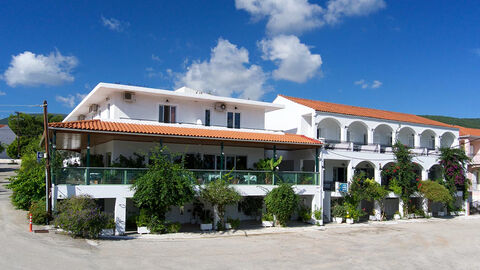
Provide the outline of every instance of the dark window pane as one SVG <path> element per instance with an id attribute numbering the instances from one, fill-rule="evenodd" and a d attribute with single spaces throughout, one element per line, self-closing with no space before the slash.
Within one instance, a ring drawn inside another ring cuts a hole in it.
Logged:
<path id="1" fill-rule="evenodd" d="M 216 170 L 224 170 L 225 168 L 225 160 L 223 166 L 223 167 L 222 169 L 221 162 L 221 156 L 216 156 Z"/>
<path id="2" fill-rule="evenodd" d="M 203 158 L 203 169 L 215 169 L 215 155 L 204 155 Z"/>
<path id="3" fill-rule="evenodd" d="M 185 168 L 190 169 L 195 169 L 195 155 L 193 154 L 186 154 L 185 157 Z"/>
<path id="4" fill-rule="evenodd" d="M 164 122 L 164 107 L 165 106 L 161 105 L 159 107 L 159 122 Z"/>
<path id="5" fill-rule="evenodd" d="M 238 129 L 240 128 L 240 113 L 235 113 L 235 128 Z"/>
<path id="6" fill-rule="evenodd" d="M 246 170 L 247 168 L 247 157 L 245 156 L 237 156 L 236 159 L 236 170 Z"/>
<path id="7" fill-rule="evenodd" d="M 176 107 L 172 106 L 171 109 L 170 123 L 175 123 L 176 121 Z"/>
<path id="8" fill-rule="evenodd" d="M 235 166 L 235 157 L 233 156 L 227 156 L 226 159 L 226 169 L 228 170 L 232 170 Z"/>
<path id="9" fill-rule="evenodd" d="M 170 106 L 163 106 L 164 108 L 164 123 L 170 123 Z"/>
<path id="10" fill-rule="evenodd" d="M 210 126 L 210 110 L 205 110 L 205 126 Z"/>
<path id="11" fill-rule="evenodd" d="M 229 128 L 233 128 L 233 112 L 228 112 L 227 115 L 227 127 Z"/>

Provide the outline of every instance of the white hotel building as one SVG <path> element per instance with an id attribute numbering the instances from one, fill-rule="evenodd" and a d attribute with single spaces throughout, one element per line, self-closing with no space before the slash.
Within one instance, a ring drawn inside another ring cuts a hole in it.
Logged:
<path id="1" fill-rule="evenodd" d="M 108 167 L 120 156 L 131 156 L 135 153 L 148 156 L 149 149 L 157 145 L 166 146 L 170 151 L 184 155 L 188 167 L 194 174 L 196 184 L 202 185 L 233 169 L 234 180 L 233 185 L 244 196 L 263 196 L 278 183 L 285 182 L 293 184 L 303 203 L 314 209 L 323 208 L 325 219 L 330 219 L 330 204 L 343 196 L 338 191 L 339 183 L 348 183 L 356 170 L 363 170 L 377 181 L 381 182 L 380 172 L 394 161 L 391 145 L 397 139 L 413 148 L 419 176 L 423 179 L 441 177 L 437 163 L 438 147 L 458 145 L 459 130 L 448 125 L 412 115 L 314 101 L 283 96 L 279 96 L 271 103 L 216 96 L 193 90 L 185 87 L 172 91 L 114 84 L 99 83 L 62 122 L 50 124 L 50 137 L 56 150 L 71 150 L 88 157 L 81 167 L 63 168 L 60 173 L 54 174 L 53 201 L 77 195 L 88 195 L 104 201 L 104 210 L 115 214 L 117 234 L 124 234 L 127 217 L 137 212 L 131 200 L 133 193 L 129 186 L 144 169 L 134 168 L 116 168 Z M 254 164 L 261 159 L 282 155 L 284 159 L 272 180 L 263 171 L 254 171 Z M 166 218 L 184 223 L 191 222 L 191 204 L 181 208 L 173 208 Z M 387 203 L 387 214 L 392 215 L 401 205 L 392 193 Z M 245 215 L 232 206 L 227 211 L 227 216 L 244 220 L 254 218 Z M 101 157 L 102 167 L 92 167 L 90 158 Z M 372 209 L 373 204 L 363 206 Z"/>

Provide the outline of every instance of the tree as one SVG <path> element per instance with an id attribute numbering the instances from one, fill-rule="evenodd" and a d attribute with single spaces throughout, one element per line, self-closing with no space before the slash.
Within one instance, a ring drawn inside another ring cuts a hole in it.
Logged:
<path id="1" fill-rule="evenodd" d="M 225 206 L 233 204 L 239 202 L 242 198 L 240 194 L 232 187 L 228 184 L 231 180 L 230 173 L 229 173 L 220 178 L 216 179 L 216 180 L 209 183 L 200 191 L 200 196 L 206 201 L 212 204 L 214 208 L 214 218 L 218 215 L 219 221 L 214 224 L 216 228 L 223 228 L 225 223 Z"/>
<path id="2" fill-rule="evenodd" d="M 2 153 L 5 149 L 4 145 L 0 142 L 0 153 Z"/>
<path id="3" fill-rule="evenodd" d="M 287 222 L 298 207 L 298 203 L 299 199 L 297 193 L 296 195 L 291 185 L 287 184 L 281 184 L 277 187 L 272 190 L 266 195 L 264 200 L 266 205 L 267 211 L 268 212 L 273 214 L 280 225 L 285 226 Z"/>
<path id="4" fill-rule="evenodd" d="M 398 141 L 393 145 L 393 150 L 396 162 L 394 164 L 391 168 L 382 171 L 382 175 L 390 181 L 395 181 L 395 188 L 399 190 L 394 191 L 398 194 L 406 207 L 404 207 L 404 215 L 407 215 L 409 207 L 410 202 L 410 198 L 418 189 L 417 184 L 420 180 L 416 175 L 414 169 L 415 165 L 412 161 L 412 155 L 408 147 Z"/>
<path id="5" fill-rule="evenodd" d="M 469 181 L 466 177 L 465 166 L 470 162 L 470 158 L 466 155 L 464 149 L 460 148 L 441 148 L 440 151 L 439 163 L 442 168 L 442 173 L 445 180 L 440 182 L 442 184 L 448 189 L 452 197 L 455 198 L 457 189 L 463 190 L 463 197 L 464 199 L 468 198 Z M 453 199 L 448 205 L 449 211 L 453 210 Z"/>
<path id="6" fill-rule="evenodd" d="M 7 149 L 7 155 L 12 158 L 17 158 L 18 150 L 17 144 L 20 144 L 20 156 L 22 156 L 24 152 L 23 149 L 34 139 L 43 134 L 44 129 L 43 116 L 42 114 L 29 114 L 21 113 L 17 115 L 15 114 L 10 115 L 8 119 L 8 125 L 10 128 L 18 137 L 11 143 Z M 62 115 L 48 114 L 48 122 L 61 122 L 65 116 Z"/>
<path id="7" fill-rule="evenodd" d="M 13 205 L 18 208 L 25 210 L 28 210 L 32 202 L 44 199 L 45 195 L 45 164 L 44 160 L 38 163 L 36 153 L 39 149 L 40 138 L 35 138 L 25 148 L 20 168 L 17 172 L 17 174 L 9 179 L 11 182 L 8 186 L 13 192 L 11 198 Z"/>
<path id="8" fill-rule="evenodd" d="M 419 190 L 424 196 L 427 199 L 434 202 L 438 202 L 446 204 L 450 203 L 453 199 L 449 191 L 446 187 L 439 183 L 434 181 L 429 180 L 427 181 L 423 181 L 420 186 Z"/>
<path id="9" fill-rule="evenodd" d="M 146 173 L 140 177 L 133 183 L 132 188 L 135 192 L 133 198 L 136 205 L 141 209 L 146 209 L 151 216 L 163 221 L 165 220 L 165 216 L 172 206 L 181 206 L 193 200 L 195 193 L 192 186 L 192 181 L 193 177 L 192 173 L 185 168 L 182 163 L 173 163 L 166 153 L 166 148 L 155 147 L 152 151 L 150 158 L 151 164 L 148 165 L 148 169 Z"/>

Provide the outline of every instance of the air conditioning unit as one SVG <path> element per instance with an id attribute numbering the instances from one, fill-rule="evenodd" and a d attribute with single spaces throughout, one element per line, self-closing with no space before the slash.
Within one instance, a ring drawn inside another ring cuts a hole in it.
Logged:
<path id="1" fill-rule="evenodd" d="M 214 109 L 216 110 L 214 111 L 222 112 L 226 110 L 226 105 L 227 104 L 223 103 L 217 102 L 219 103 L 215 103 Z"/>
<path id="2" fill-rule="evenodd" d="M 85 120 L 86 116 L 85 118 L 85 115 L 82 114 L 78 116 L 78 120 Z"/>
<path id="3" fill-rule="evenodd" d="M 94 104 L 90 105 L 89 109 L 89 113 L 95 112 L 95 114 L 98 110 L 98 106 L 99 108 L 98 104 Z"/>
<path id="4" fill-rule="evenodd" d="M 129 102 L 131 103 L 135 102 L 135 93 L 129 92 L 124 92 L 123 94 L 123 98 L 125 102 Z"/>

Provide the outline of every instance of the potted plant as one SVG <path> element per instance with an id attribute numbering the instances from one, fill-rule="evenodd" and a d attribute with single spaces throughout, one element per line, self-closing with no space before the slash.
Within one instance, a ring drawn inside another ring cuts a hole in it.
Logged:
<path id="1" fill-rule="evenodd" d="M 394 215 L 394 219 L 397 220 L 398 220 L 402 217 L 401 216 L 399 211 L 396 211 Z"/>
<path id="2" fill-rule="evenodd" d="M 150 232 L 149 228 L 147 227 L 150 221 L 150 218 L 148 214 L 146 209 L 141 209 L 140 211 L 140 215 L 138 216 L 136 220 L 137 228 L 137 233 L 140 234 L 149 234 Z"/>
<path id="3" fill-rule="evenodd" d="M 313 213 L 313 215 L 315 220 L 315 224 L 321 226 L 323 225 L 323 213 L 322 208 L 318 208 L 320 209 L 316 209 Z"/>
<path id="4" fill-rule="evenodd" d="M 314 219 L 312 219 L 312 214 L 309 208 L 302 204 L 301 203 L 298 209 L 298 219 L 306 223 L 314 224 L 316 223 Z"/>
<path id="5" fill-rule="evenodd" d="M 334 219 L 333 217 L 335 223 L 340 224 L 343 222 L 343 218 L 345 215 L 345 209 L 343 205 L 337 204 L 333 207 L 332 215 L 333 213 Z"/>
<path id="6" fill-rule="evenodd" d="M 105 236 L 114 236 L 115 222 L 113 218 L 110 218 L 107 223 L 104 229 L 101 230 L 100 235 Z"/>
<path id="7" fill-rule="evenodd" d="M 200 218 L 201 221 L 200 228 L 203 231 L 208 231 L 213 229 L 213 224 L 211 215 L 210 210 L 203 210 L 201 215 Z"/>
<path id="8" fill-rule="evenodd" d="M 273 214 L 267 212 L 262 215 L 262 226 L 265 227 L 273 227 L 274 225 L 274 219 Z"/>

